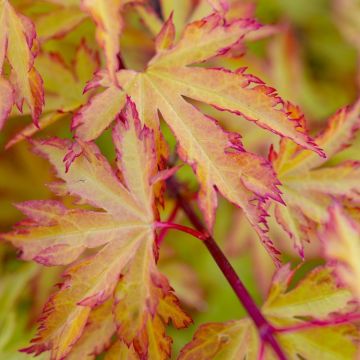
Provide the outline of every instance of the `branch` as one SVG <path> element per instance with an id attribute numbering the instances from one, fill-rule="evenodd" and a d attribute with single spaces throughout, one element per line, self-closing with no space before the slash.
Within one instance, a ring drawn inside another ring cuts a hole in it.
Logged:
<path id="1" fill-rule="evenodd" d="M 263 342 L 268 343 L 277 355 L 280 360 L 285 360 L 287 359 L 276 338 L 275 337 L 276 330 L 265 318 L 259 309 L 244 285 L 234 269 L 212 236 L 210 235 L 200 219 L 197 215 L 192 207 L 180 192 L 178 183 L 173 179 L 169 179 L 167 182 L 168 189 L 176 199 L 179 205 L 187 216 L 189 220 L 197 230 L 197 232 L 192 231 L 190 232 L 186 226 L 185 228 L 180 230 L 190 233 L 195 237 L 200 238 L 209 251 L 215 261 L 247 312 L 257 327 L 259 335 Z M 177 225 L 179 230 L 183 226 Z"/>

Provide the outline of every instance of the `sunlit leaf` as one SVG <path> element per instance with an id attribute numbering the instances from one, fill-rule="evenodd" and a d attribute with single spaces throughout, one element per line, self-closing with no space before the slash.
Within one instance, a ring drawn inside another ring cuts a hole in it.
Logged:
<path id="1" fill-rule="evenodd" d="M 327 165 L 328 160 L 349 145 L 360 125 L 360 102 L 358 101 L 351 107 L 347 107 L 340 110 L 330 119 L 325 129 L 314 139 L 324 150 L 328 158 L 323 159 L 313 155 L 310 151 L 304 150 L 285 140 L 281 142 L 278 156 L 273 151 L 270 155 L 282 186 L 283 196 L 287 207 L 276 205 L 275 214 L 279 223 L 294 242 L 297 249 L 302 253 L 303 249 L 303 243 L 307 238 L 310 228 L 325 224 L 329 218 L 328 208 L 335 197 L 340 201 L 347 199 L 356 204 L 359 199 L 359 184 L 360 170 L 358 161 L 347 160 L 334 166 Z M 299 109 L 291 108 L 295 113 Z"/>
<path id="2" fill-rule="evenodd" d="M 141 126 L 134 103 L 129 102 L 114 130 L 113 140 L 118 154 L 117 165 L 121 175 L 121 180 L 94 144 L 81 143 L 81 146 L 56 139 L 35 143 L 36 151 L 46 157 L 56 169 L 58 177 L 65 182 L 55 187 L 57 191 L 64 191 L 93 206 L 95 210 L 69 209 L 57 201 L 35 201 L 19 204 L 19 209 L 29 217 L 19 224 L 18 228 L 3 237 L 21 249 L 23 259 L 32 259 L 47 266 L 70 264 L 87 249 L 102 247 L 93 255 L 71 265 L 64 275 L 64 281 L 58 292 L 54 293 L 45 306 L 38 333 L 31 346 L 23 351 L 37 354 L 51 349 L 51 359 L 58 360 L 66 356 L 77 342 L 80 348 L 89 349 L 87 337 L 93 337 L 92 331 L 105 333 L 102 341 L 99 335 L 99 349 L 106 344 L 111 329 L 91 328 L 91 317 L 103 316 L 101 310 L 95 309 L 96 313 L 90 312 L 114 296 L 113 322 L 119 337 L 129 345 L 133 343 L 136 350 L 141 356 L 159 351 L 158 347 L 162 348 L 161 342 L 168 344 L 158 359 L 166 359 L 169 354 L 171 343 L 165 335 L 163 323 L 172 318 L 176 326 L 185 326 L 192 320 L 179 309 L 175 312 L 169 308 L 170 313 L 161 311 L 162 321 L 157 314 L 160 302 L 172 292 L 167 279 L 156 269 L 156 257 L 154 241 L 154 225 L 156 214 L 153 209 L 155 199 L 151 179 L 157 170 L 153 133 L 147 128 Z M 85 338 L 81 338 L 83 331 Z"/>
<path id="3" fill-rule="evenodd" d="M 355 326 L 347 324 L 337 324 L 332 313 L 351 311 L 351 307 L 347 304 L 352 298 L 347 290 L 337 287 L 329 269 L 323 268 L 315 269 L 293 289 L 288 289 L 292 274 L 287 266 L 281 268 L 274 279 L 268 298 L 262 308 L 263 312 L 273 326 L 285 330 L 276 336 L 288 359 L 301 359 L 307 360 L 318 358 L 329 360 L 354 358 L 356 351 L 355 341 L 357 336 Z M 213 323 L 202 325 L 195 334 L 193 340 L 181 350 L 180 359 L 214 359 L 218 360 L 253 359 L 259 359 L 259 356 L 266 359 L 278 359 L 268 346 L 262 355 L 261 341 L 255 327 L 249 319 L 244 319 L 225 323 Z M 324 321 L 322 326 L 320 321 L 317 325 L 316 320 Z"/>
<path id="4" fill-rule="evenodd" d="M 237 20 L 227 24 L 219 14 L 214 14 L 208 17 L 188 25 L 177 44 L 167 49 L 159 49 L 158 53 L 150 62 L 146 71 L 142 73 L 126 70 L 117 73 L 117 79 L 121 89 L 109 82 L 105 75 L 99 79 L 94 80 L 94 85 L 102 85 L 107 88 L 100 94 L 92 98 L 88 104 L 74 117 L 73 127 L 80 138 L 88 141 L 94 139 L 112 122 L 125 102 L 126 94 L 130 96 L 137 105 L 141 122 L 154 129 L 155 133 L 159 131 L 158 116 L 159 111 L 173 132 L 178 142 L 178 151 L 182 159 L 192 165 L 200 182 L 199 202 L 209 228 L 213 227 L 217 198 L 215 187 L 230 201 L 243 208 L 249 220 L 271 253 L 276 253 L 260 224 L 264 224 L 266 213 L 262 205 L 264 198 L 270 198 L 281 201 L 277 187 L 278 183 L 271 168 L 265 159 L 244 151 L 239 135 L 224 132 L 216 121 L 207 117 L 184 98 L 186 97 L 205 102 L 222 109 L 242 115 L 252 121 L 283 136 L 290 138 L 307 148 L 321 153 L 308 136 L 298 128 L 299 124 L 295 118 L 291 118 L 273 89 L 266 86 L 258 79 L 241 71 L 233 72 L 221 69 L 210 69 L 186 66 L 201 62 L 224 53 L 240 42 L 243 36 L 251 31 L 258 29 L 259 25 L 253 20 Z M 162 39 L 165 34 L 171 34 L 175 31 L 169 29 L 173 26 L 170 18 L 158 36 Z"/>

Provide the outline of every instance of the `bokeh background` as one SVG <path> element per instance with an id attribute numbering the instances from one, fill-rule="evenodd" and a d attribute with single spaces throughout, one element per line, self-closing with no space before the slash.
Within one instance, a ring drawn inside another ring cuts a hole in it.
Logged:
<path id="1" fill-rule="evenodd" d="M 360 0 L 270 0 L 248 1 L 233 0 L 235 10 L 227 16 L 255 17 L 262 23 L 267 25 L 261 35 L 247 41 L 246 48 L 240 48 L 230 57 L 212 60 L 213 66 L 224 66 L 234 69 L 246 66 L 249 72 L 259 77 L 278 90 L 282 97 L 300 106 L 306 116 L 310 132 L 316 133 L 322 129 L 328 117 L 341 107 L 354 102 L 359 93 L 360 79 Z M 13 0 L 12 4 L 22 13 L 30 17 L 35 23 L 40 41 L 37 62 L 44 81 L 47 97 L 44 115 L 47 128 L 34 136 L 43 137 L 54 135 L 70 138 L 69 124 L 73 112 L 87 100 L 81 91 L 96 69 L 98 59 L 93 22 L 76 9 L 77 1 L 41 1 Z M 160 256 L 160 268 L 167 275 L 185 307 L 194 318 L 194 324 L 184 331 L 169 331 L 174 338 L 174 356 L 185 343 L 190 340 L 197 326 L 204 322 L 223 321 L 243 317 L 245 313 L 226 281 L 201 243 L 185 234 L 168 232 Z M 37 318 L 46 299 L 60 279 L 62 268 L 46 268 L 18 260 L 16 250 L 0 241 L 0 359 L 15 360 L 27 358 L 16 350 L 26 345 L 34 333 Z M 17 131 L 30 123 L 30 116 L 18 114 L 15 110 L 0 137 L 0 230 L 5 233 L 22 217 L 13 203 L 33 199 L 47 199 L 53 196 L 45 185 L 55 179 L 47 162 L 33 154 L 27 141 L 20 141 L 5 151 L 5 145 Z M 266 294 L 274 269 L 272 263 L 238 210 L 221 198 L 214 236 L 230 259 L 256 301 L 260 303 Z M 123 62 L 127 68 L 141 69 L 154 52 L 153 37 L 131 7 L 127 10 L 125 32 L 121 41 Z M 218 119 L 226 129 L 240 133 L 247 148 L 266 157 L 271 143 L 277 146 L 279 139 L 238 117 L 203 106 L 204 111 Z M 271 226 L 272 237 L 285 254 L 285 258 L 296 264 L 301 261 L 289 240 L 274 222 Z M 299 276 L 322 261 L 316 243 L 306 247 L 306 259 Z M 65 15 L 75 23 L 74 30 L 63 36 L 56 35 L 56 21 L 50 14 L 60 19 Z M 360 139 L 355 139 L 354 144 L 331 160 L 334 164 L 345 158 L 360 159 Z M 190 168 L 184 165 L 177 176 L 188 184 L 189 192 L 196 191 L 197 184 Z M 105 133 L 97 142 L 110 160 L 115 159 L 109 133 Z M 185 11 L 181 14 L 175 13 L 175 18 L 181 25 L 181 18 L 196 18 L 197 14 Z M 176 143 L 164 124 L 164 133 L 173 149 Z M 165 219 L 171 211 L 173 204 L 170 200 L 162 215 Z M 83 53 L 77 51 L 80 40 L 84 45 Z M 186 223 L 179 212 L 176 221 Z M 68 110 L 62 113 L 55 111 L 61 107 Z"/>

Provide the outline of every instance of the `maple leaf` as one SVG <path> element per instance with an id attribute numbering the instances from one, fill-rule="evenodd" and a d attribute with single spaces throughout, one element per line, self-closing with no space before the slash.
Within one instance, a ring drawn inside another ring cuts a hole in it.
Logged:
<path id="1" fill-rule="evenodd" d="M 72 63 L 73 68 L 69 68 L 59 54 L 53 53 L 40 53 L 36 59 L 36 64 L 40 71 L 41 76 L 44 82 L 44 88 L 46 99 L 46 104 L 44 108 L 43 114 L 39 120 L 38 125 L 32 124 L 27 125 L 7 141 L 6 149 L 24 139 L 29 138 L 39 131 L 44 129 L 55 122 L 62 119 L 69 114 L 74 113 L 82 105 L 87 101 L 91 93 L 83 95 L 83 90 L 87 82 L 99 68 L 99 60 L 97 54 L 90 50 L 83 40 L 76 50 Z"/>
<path id="2" fill-rule="evenodd" d="M 171 318 L 175 326 L 185 326 L 192 320 L 181 311 L 176 302 L 167 300 L 172 292 L 167 280 L 156 268 L 156 255 L 154 241 L 154 224 L 156 220 L 154 186 L 151 181 L 157 170 L 153 133 L 147 128 L 141 127 L 134 104 L 129 101 L 115 127 L 113 137 L 118 156 L 117 163 L 120 174 L 116 174 L 94 144 L 72 145 L 72 150 L 68 153 L 69 143 L 57 139 L 35 144 L 36 151 L 48 158 L 64 183 L 53 187 L 55 191 L 78 197 L 81 202 L 91 205 L 96 210 L 70 209 L 55 201 L 35 201 L 19 204 L 18 208 L 29 217 L 12 232 L 3 237 L 21 249 L 23 259 L 32 259 L 44 265 L 65 265 L 73 262 L 87 249 L 99 248 L 95 254 L 71 265 L 64 275 L 64 283 L 46 304 L 40 322 L 39 332 L 32 345 L 23 351 L 37 354 L 51 349 L 51 360 L 58 360 L 66 356 L 85 330 L 92 309 L 113 298 L 114 322 L 118 336 L 129 345 L 133 343 L 136 350 L 143 357 L 156 351 L 160 360 L 169 357 L 171 341 L 165 334 L 165 323 Z M 164 312 L 163 300 L 169 304 Z M 65 156 L 68 173 L 63 162 Z"/>
<path id="3" fill-rule="evenodd" d="M 347 285 L 352 291 L 355 297 L 360 301 L 360 267 L 358 257 L 360 253 L 360 228 L 359 224 L 355 222 L 344 212 L 339 204 L 335 204 L 329 208 L 330 217 L 325 230 L 321 233 L 321 238 L 326 258 L 334 265 L 337 274 L 341 282 Z"/>
<path id="4" fill-rule="evenodd" d="M 34 66 L 34 59 L 35 55 L 32 50 L 36 37 L 35 29 L 31 21 L 27 18 L 17 13 L 7 0 L 0 0 L 0 26 L 1 30 L 0 37 L 0 89 L 1 93 L 0 108 L 0 129 L 2 128 L 10 112 L 11 108 L 15 103 L 21 112 L 24 100 L 31 112 L 34 123 L 37 124 L 44 102 L 44 98 L 41 78 Z M 2 71 L 5 59 L 10 63 L 11 70 L 9 80 L 6 80 L 2 75 Z"/>
<path id="5" fill-rule="evenodd" d="M 330 270 L 324 267 L 315 269 L 310 273 L 293 289 L 289 290 L 289 283 L 293 275 L 288 266 L 284 266 L 276 274 L 267 300 L 261 309 L 273 327 L 285 330 L 278 333 L 277 338 L 288 359 L 347 359 L 353 358 L 356 352 L 356 347 L 354 341 L 356 337 L 356 327 L 351 324 L 337 324 L 332 313 L 351 311 L 352 306 L 348 305 L 352 295 L 347 290 L 337 287 Z M 196 332 L 192 341 L 182 349 L 179 360 L 202 359 L 226 360 L 249 359 L 278 359 L 269 348 L 263 348 L 256 329 L 250 319 L 202 325 Z M 343 319 L 347 315 L 336 315 Z"/>
<path id="6" fill-rule="evenodd" d="M 227 24 L 220 14 L 215 13 L 208 17 L 188 25 L 176 45 L 172 45 L 175 32 L 171 16 L 157 37 L 158 51 L 143 73 L 127 70 L 120 70 L 116 76 L 121 89 L 111 83 L 105 74 L 100 75 L 88 86 L 95 87 L 102 85 L 106 87 L 105 91 L 93 97 L 87 105 L 80 110 L 73 120 L 73 127 L 78 137 L 86 141 L 93 140 L 111 123 L 125 103 L 126 96 L 130 96 L 137 106 L 141 122 L 159 133 L 158 110 L 175 135 L 178 142 L 178 151 L 182 159 L 193 166 L 200 182 L 199 202 L 209 228 L 213 226 L 217 201 L 216 189 L 230 201 L 243 208 L 245 213 L 271 254 L 276 252 L 265 234 L 266 226 L 262 227 L 265 222 L 266 213 L 262 207 L 264 198 L 270 198 L 281 201 L 277 186 L 278 182 L 269 163 L 257 155 L 244 151 L 238 134 L 226 133 L 215 121 L 206 116 L 184 98 L 189 98 L 210 104 L 218 108 L 239 114 L 261 126 L 297 142 L 304 147 L 320 152 L 307 135 L 298 129 L 298 121 L 290 117 L 282 104 L 282 100 L 275 95 L 274 90 L 266 86 L 258 79 L 241 71 L 236 72 L 220 69 L 213 69 L 189 66 L 203 62 L 217 55 L 224 53 L 239 43 L 244 35 L 260 27 L 254 20 L 238 20 Z"/>
<path id="7" fill-rule="evenodd" d="M 349 145 L 355 133 L 360 128 L 360 103 L 359 99 L 352 107 L 346 107 L 340 110 L 329 119 L 327 127 L 314 139 L 327 154 L 327 160 L 313 155 L 312 152 L 302 149 L 286 140 L 282 140 L 278 155 L 272 150 L 270 154 L 277 175 L 282 185 L 283 198 L 287 206 L 275 205 L 275 215 L 278 222 L 294 242 L 296 248 L 303 254 L 303 242 L 307 240 L 310 230 L 315 227 L 315 232 L 319 225 L 325 224 L 329 218 L 328 208 L 335 197 L 340 203 L 346 199 L 356 203 L 359 199 L 360 185 L 359 181 L 360 175 L 360 162 L 348 160 L 333 166 L 326 164 L 332 157 Z M 291 106 L 290 111 L 299 113 L 299 109 Z"/>

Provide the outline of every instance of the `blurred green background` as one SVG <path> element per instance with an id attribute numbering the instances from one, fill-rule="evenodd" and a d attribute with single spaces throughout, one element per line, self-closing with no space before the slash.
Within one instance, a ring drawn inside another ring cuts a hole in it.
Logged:
<path id="1" fill-rule="evenodd" d="M 282 97 L 299 105 L 306 115 L 311 133 L 322 129 L 327 118 L 339 108 L 353 102 L 359 94 L 360 14 L 360 0 L 260 0 L 256 1 L 232 1 L 243 5 L 244 14 L 253 14 L 263 23 L 275 27 L 261 38 L 248 41 L 246 55 L 213 60 L 213 64 L 226 66 L 233 69 L 248 65 L 249 72 L 258 76 L 277 89 Z M 160 268 L 167 275 L 185 307 L 194 319 L 194 324 L 184 331 L 169 330 L 174 339 L 174 357 L 184 344 L 190 340 L 196 328 L 203 323 L 241 318 L 245 313 L 234 294 L 203 245 L 198 241 L 186 235 L 169 231 L 160 254 Z M 18 260 L 15 251 L 7 244 L 0 242 L 0 359 L 15 360 L 28 357 L 16 351 L 26 345 L 34 333 L 35 321 L 46 299 L 59 279 L 62 269 L 45 268 Z M 21 201 L 35 199 L 45 199 L 52 196 L 44 184 L 54 179 L 51 170 L 45 161 L 32 154 L 27 143 L 21 142 L 8 150 L 3 149 L 6 141 L 18 130 L 30 121 L 28 117 L 14 113 L 13 118 L 0 135 L 0 231 L 7 231 L 22 217 L 12 204 Z M 271 262 L 242 216 L 240 211 L 224 200 L 220 198 L 214 237 L 227 254 L 238 273 L 259 305 L 265 296 L 274 268 Z M 153 38 L 130 9 L 122 43 L 123 57 L 128 68 L 140 68 L 153 53 Z M 205 107 L 204 111 L 218 118 L 225 128 L 241 133 L 246 147 L 266 157 L 270 144 L 278 145 L 278 138 L 234 116 Z M 94 38 L 94 27 L 90 20 L 85 20 L 66 36 L 54 39 L 47 39 L 41 43 L 43 57 L 50 52 L 59 53 L 67 65 L 71 66 L 79 39 L 86 39 L 87 44 L 92 50 L 97 48 Z M 19 10 L 33 19 L 36 24 L 39 17 L 57 8 L 57 4 L 44 1 L 18 1 L 11 1 Z M 44 137 L 56 134 L 62 137 L 71 137 L 69 130 L 71 112 L 36 136 Z M 286 238 L 274 224 L 272 234 L 285 250 L 285 258 L 295 264 L 301 262 Z M 189 166 L 183 166 L 177 175 L 180 180 L 187 183 L 190 190 L 196 191 L 198 185 Z M 333 162 L 349 157 L 360 160 L 360 140 L 356 139 L 353 146 L 343 151 Z M 99 145 L 110 160 L 115 159 L 109 131 L 98 140 Z M 302 269 L 303 273 L 321 261 L 318 250 L 310 248 L 308 260 Z M 44 77 L 45 87 L 58 89 L 65 85 L 61 83 L 65 78 L 56 79 L 51 72 Z M 171 148 L 175 148 L 175 140 L 164 124 L 164 132 Z M 165 220 L 173 205 L 171 201 L 161 214 Z M 176 221 L 189 225 L 179 213 Z M 68 99 L 79 105 L 82 100 Z M 79 90 L 85 83 L 78 83 Z"/>

